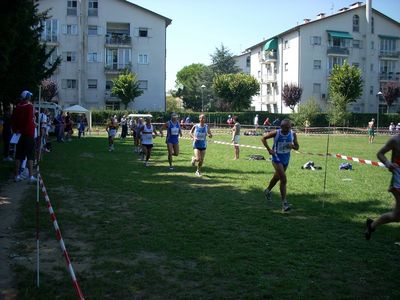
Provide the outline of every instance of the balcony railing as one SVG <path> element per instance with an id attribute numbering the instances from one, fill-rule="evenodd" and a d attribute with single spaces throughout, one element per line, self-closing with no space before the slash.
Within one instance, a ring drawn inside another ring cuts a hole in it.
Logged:
<path id="1" fill-rule="evenodd" d="M 381 73 L 380 76 L 379 75 L 381 81 L 400 81 L 400 72 L 395 73 L 393 72 L 388 72 L 386 73 Z"/>
<path id="2" fill-rule="evenodd" d="M 122 72 L 126 70 L 131 70 L 132 66 L 131 64 L 125 64 L 114 63 L 110 64 L 106 64 L 105 67 L 105 72 L 108 73 L 118 73 Z"/>
<path id="3" fill-rule="evenodd" d="M 58 38 L 57 35 L 50 35 L 48 36 L 42 35 L 40 39 L 41 42 L 50 43 L 56 43 L 58 42 Z"/>
<path id="4" fill-rule="evenodd" d="M 105 98 L 108 99 L 115 99 L 118 97 L 109 90 L 106 90 L 105 93 Z"/>
<path id="5" fill-rule="evenodd" d="M 77 8 L 67 8 L 67 16 L 77 16 Z"/>
<path id="6" fill-rule="evenodd" d="M 399 58 L 400 56 L 400 51 L 392 51 L 390 52 L 386 51 L 382 51 L 381 49 L 379 57 L 380 55 L 380 57 L 391 58 Z"/>
<path id="7" fill-rule="evenodd" d="M 129 46 L 131 45 L 132 41 L 131 37 L 127 34 L 106 34 L 106 44 L 111 45 L 124 45 Z"/>
<path id="8" fill-rule="evenodd" d="M 327 49 L 327 55 L 333 55 L 331 54 L 338 55 L 349 55 L 349 49 L 346 47 L 338 47 L 332 46 Z"/>
<path id="9" fill-rule="evenodd" d="M 98 16 L 98 9 L 96 8 L 89 8 L 88 11 L 88 16 Z"/>

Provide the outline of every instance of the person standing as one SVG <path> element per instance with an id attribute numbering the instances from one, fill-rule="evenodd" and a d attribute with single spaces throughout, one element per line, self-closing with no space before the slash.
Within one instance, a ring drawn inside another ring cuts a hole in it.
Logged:
<path id="1" fill-rule="evenodd" d="M 388 191 L 392 193 L 395 199 L 395 206 L 393 211 L 382 214 L 377 220 L 373 220 L 369 218 L 366 221 L 365 239 L 370 240 L 372 234 L 378 226 L 389 223 L 394 222 L 400 222 L 400 135 L 398 134 L 389 139 L 389 141 L 377 152 L 377 157 L 388 169 L 392 173 L 392 177 L 390 186 Z M 391 152 L 391 160 L 388 160 L 385 155 L 386 153 Z"/>
<path id="2" fill-rule="evenodd" d="M 28 91 L 23 91 L 20 96 L 20 100 L 13 112 L 11 121 L 13 133 L 19 133 L 20 137 L 16 146 L 16 150 L 15 173 L 15 181 L 17 182 L 24 179 L 19 175 L 19 171 L 21 166 L 21 162 L 27 158 L 28 169 L 29 173 L 29 182 L 33 183 L 37 181 L 36 177 L 33 176 L 33 164 L 35 153 L 35 119 L 33 106 L 31 102 L 32 93 Z"/>
<path id="3" fill-rule="evenodd" d="M 111 117 L 107 125 L 106 130 L 108 134 L 108 136 L 109 152 L 110 152 L 115 150 L 114 145 L 114 139 L 116 135 L 118 126 L 118 124 L 115 118 Z"/>
<path id="4" fill-rule="evenodd" d="M 124 140 L 125 140 L 126 137 L 128 132 L 128 126 L 127 119 L 126 115 L 123 115 L 120 122 L 121 128 L 121 139 Z"/>
<path id="5" fill-rule="evenodd" d="M 155 137 L 156 136 L 158 135 L 155 129 L 151 123 L 151 118 L 146 116 L 145 121 L 145 125 L 141 127 L 141 142 L 144 154 L 145 154 L 145 160 L 144 164 L 147 168 L 148 165 L 152 150 L 153 146 L 153 133 Z"/>
<path id="6" fill-rule="evenodd" d="M 257 113 L 256 116 L 254 118 L 254 124 L 255 130 L 257 130 L 259 126 L 259 118 Z"/>
<path id="7" fill-rule="evenodd" d="M 212 134 L 207 124 L 205 124 L 205 117 L 203 113 L 199 117 L 199 123 L 193 126 L 190 132 L 190 135 L 193 140 L 194 155 L 191 160 L 192 166 L 195 166 L 197 162 L 197 169 L 195 173 L 196 176 L 202 176 L 201 172 L 201 168 L 203 165 L 206 152 L 207 144 L 206 137 L 212 138 Z"/>
<path id="8" fill-rule="evenodd" d="M 270 201 L 271 199 L 271 191 L 278 181 L 280 181 L 280 191 L 282 206 L 282 211 L 285 212 L 289 211 L 291 207 L 286 198 L 287 189 L 286 191 L 287 179 L 285 171 L 286 172 L 290 159 L 290 153 L 292 149 L 298 150 L 299 146 L 296 133 L 292 131 L 290 120 L 285 119 L 281 122 L 280 129 L 275 130 L 264 134 L 261 140 L 263 144 L 267 149 L 272 158 L 272 164 L 275 170 L 275 172 L 268 186 L 264 192 L 266 199 Z M 272 138 L 274 139 L 273 147 L 271 148 L 268 144 L 267 140 Z"/>
<path id="9" fill-rule="evenodd" d="M 179 116 L 175 113 L 171 113 L 171 120 L 164 124 L 163 125 L 160 131 L 161 136 L 163 136 L 163 130 L 167 129 L 167 134 L 166 139 L 168 154 L 169 169 L 173 171 L 172 160 L 172 156 L 178 156 L 179 154 L 179 137 L 182 137 L 182 133 L 181 128 L 179 122 L 177 118 Z"/>
<path id="10" fill-rule="evenodd" d="M 240 133 L 241 125 L 240 125 L 238 116 L 234 116 L 233 119 L 234 125 L 232 129 L 232 141 L 234 145 L 234 149 L 235 153 L 234 160 L 240 159 L 239 158 L 239 151 L 240 151 L 239 147 L 240 137 Z"/>
<path id="11" fill-rule="evenodd" d="M 370 122 L 368 122 L 367 130 L 368 134 L 368 137 L 369 143 L 373 143 L 375 135 L 375 120 L 373 117 Z"/>

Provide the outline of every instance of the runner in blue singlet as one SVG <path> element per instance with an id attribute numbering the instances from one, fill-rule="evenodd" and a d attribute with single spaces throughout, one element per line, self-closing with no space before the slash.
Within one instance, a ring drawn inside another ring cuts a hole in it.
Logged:
<path id="1" fill-rule="evenodd" d="M 280 190 L 282 205 L 282 210 L 285 212 L 290 210 L 290 205 L 286 199 L 286 186 L 287 180 L 285 172 L 289 164 L 291 149 L 298 150 L 299 146 L 296 133 L 291 130 L 291 122 L 286 119 L 281 122 L 280 129 L 275 130 L 264 134 L 261 140 L 264 145 L 272 156 L 272 164 L 275 170 L 274 175 L 271 180 L 268 187 L 264 191 L 266 199 L 271 201 L 271 190 L 280 180 Z M 266 140 L 274 138 L 274 143 L 271 149 Z"/>
<path id="2" fill-rule="evenodd" d="M 161 136 L 163 136 L 163 130 L 167 129 L 167 133 L 166 140 L 168 153 L 169 169 L 173 171 L 172 160 L 172 156 L 178 156 L 179 154 L 179 137 L 182 137 L 182 133 L 180 125 L 178 120 L 177 119 L 178 115 L 176 113 L 172 113 L 171 116 L 171 120 L 164 124 L 160 131 Z"/>
<path id="3" fill-rule="evenodd" d="M 192 158 L 192 164 L 194 167 L 197 161 L 197 165 L 196 176 L 201 176 L 201 168 L 203 164 L 206 152 L 207 144 L 206 138 L 207 134 L 212 139 L 212 134 L 207 124 L 205 124 L 205 117 L 202 113 L 199 117 L 200 123 L 193 126 L 190 132 L 190 136 L 192 137 L 193 141 L 194 156 Z"/>

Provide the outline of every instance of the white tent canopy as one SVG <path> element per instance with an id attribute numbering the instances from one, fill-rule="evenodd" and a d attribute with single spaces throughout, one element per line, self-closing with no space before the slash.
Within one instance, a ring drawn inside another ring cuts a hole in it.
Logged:
<path id="1" fill-rule="evenodd" d="M 65 112 L 83 114 L 83 113 L 85 114 L 88 121 L 89 130 L 91 131 L 92 127 L 92 115 L 91 111 L 79 105 L 75 105 L 68 107 L 63 110 Z"/>

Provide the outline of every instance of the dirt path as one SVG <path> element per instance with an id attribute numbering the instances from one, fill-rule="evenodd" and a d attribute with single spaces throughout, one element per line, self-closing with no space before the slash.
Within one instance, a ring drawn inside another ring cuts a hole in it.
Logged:
<path id="1" fill-rule="evenodd" d="M 11 272 L 11 255 L 12 247 L 15 242 L 14 233 L 14 228 L 18 215 L 18 209 L 25 193 L 29 187 L 28 182 L 21 182 L 17 184 L 10 180 L 1 185 L 0 196 L 0 300 L 9 300 L 17 298 L 17 292 L 13 284 L 13 275 Z"/>

